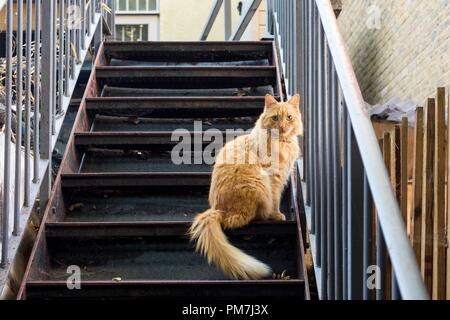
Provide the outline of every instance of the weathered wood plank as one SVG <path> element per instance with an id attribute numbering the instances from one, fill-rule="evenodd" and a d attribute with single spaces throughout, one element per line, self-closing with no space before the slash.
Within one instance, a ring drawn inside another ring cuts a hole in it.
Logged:
<path id="1" fill-rule="evenodd" d="M 423 169 L 424 159 L 423 155 L 424 149 L 424 112 L 423 107 L 418 107 L 416 110 L 416 118 L 414 144 L 415 145 L 414 152 L 414 161 L 413 184 L 413 197 L 410 218 L 411 216 L 411 237 L 413 246 L 418 262 L 421 260 L 422 224 L 423 184 Z"/>
<path id="2" fill-rule="evenodd" d="M 446 291 L 446 238 L 445 215 L 445 126 L 445 88 L 438 88 L 437 95 L 437 102 L 435 105 L 436 110 L 435 115 L 435 140 L 434 191 L 434 206 L 433 229 L 433 291 L 432 295 L 433 299 L 445 299 Z"/>
<path id="3" fill-rule="evenodd" d="M 433 223 L 434 191 L 434 170 L 435 126 L 435 99 L 430 98 L 427 103 L 426 116 L 426 127 L 424 153 L 424 174 L 423 201 L 424 201 L 422 213 L 422 250 L 421 263 L 422 275 L 429 293 L 432 293 L 433 253 Z"/>

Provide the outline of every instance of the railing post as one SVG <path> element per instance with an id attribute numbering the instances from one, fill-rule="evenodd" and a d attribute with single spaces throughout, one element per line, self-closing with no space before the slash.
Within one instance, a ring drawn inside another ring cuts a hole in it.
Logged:
<path id="1" fill-rule="evenodd" d="M 53 108 L 53 88 L 54 90 L 53 81 L 53 58 L 54 54 L 53 31 L 54 24 L 53 5 L 52 1 L 43 1 L 42 4 L 42 84 L 41 82 L 42 90 L 41 127 L 40 141 L 41 149 L 41 158 L 49 160 L 49 165 L 42 182 L 40 190 L 40 208 L 43 210 L 49 198 L 51 186 L 51 154 L 52 124 L 53 116 L 52 112 Z"/>
<path id="2" fill-rule="evenodd" d="M 23 16 L 23 0 L 17 0 L 17 18 L 16 41 L 16 49 L 17 53 L 16 70 L 17 77 L 16 82 L 16 145 L 15 168 L 14 210 L 13 233 L 15 236 L 19 235 L 20 229 L 20 212 L 22 204 L 20 200 L 21 196 L 22 178 L 22 170 L 21 166 L 22 162 L 22 117 L 23 95 Z"/>
<path id="3" fill-rule="evenodd" d="M 39 173 L 40 151 L 40 122 L 41 100 L 40 88 L 41 88 L 41 54 L 35 54 L 35 64 L 34 87 L 34 124 L 33 147 L 34 154 L 33 183 L 38 183 L 40 179 Z M 41 51 L 41 24 L 40 20 L 41 12 L 41 0 L 35 0 L 35 52 L 37 53 Z"/>
<path id="4" fill-rule="evenodd" d="M 347 222 L 348 226 L 348 237 L 347 242 L 348 266 L 347 270 L 348 274 L 347 279 L 348 283 L 347 287 L 349 300 L 359 300 L 363 298 L 363 235 L 361 231 L 363 228 L 363 215 L 364 209 L 363 202 L 364 196 L 363 192 L 364 188 L 364 168 L 352 126 L 349 123 L 348 130 L 348 162 L 348 186 L 347 200 L 348 218 Z"/>
<path id="5" fill-rule="evenodd" d="M 5 140 L 4 167 L 3 192 L 2 232 L 2 250 L 0 267 L 6 268 L 8 261 L 9 240 L 10 236 L 9 232 L 10 228 L 9 223 L 9 217 L 11 208 L 10 205 L 11 181 L 10 165 L 11 149 L 11 137 L 12 125 L 11 121 L 12 113 L 12 65 L 13 17 L 13 0 L 8 0 L 6 7 L 6 78 L 5 88 L 6 92 L 6 99 L 5 132 L 4 136 Z"/>
<path id="6" fill-rule="evenodd" d="M 227 40 L 230 38 L 232 31 L 232 15 L 231 4 L 231 0 L 224 0 L 224 30 L 225 40 Z"/>
<path id="7" fill-rule="evenodd" d="M 31 70 L 32 66 L 31 62 L 32 56 L 32 8 L 32 0 L 27 0 L 26 5 L 27 14 L 26 17 L 26 83 L 25 87 L 26 91 L 25 123 L 25 149 L 24 192 L 24 205 L 30 208 L 32 199 L 30 194 L 31 182 L 31 164 L 30 160 L 31 154 L 31 103 L 32 91 Z"/>
<path id="8" fill-rule="evenodd" d="M 115 17 L 116 5 L 115 0 L 112 0 L 111 7 L 111 26 L 112 36 L 115 41 L 116 39 L 116 26 Z"/>

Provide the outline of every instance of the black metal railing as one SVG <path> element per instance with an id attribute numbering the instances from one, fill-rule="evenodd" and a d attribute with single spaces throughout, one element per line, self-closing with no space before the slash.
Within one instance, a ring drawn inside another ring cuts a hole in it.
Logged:
<path id="1" fill-rule="evenodd" d="M 101 41 L 102 14 L 107 15 L 107 19 L 113 23 L 114 7 L 109 7 L 106 0 L 7 0 L 3 9 L 6 13 L 6 55 L 2 62 L 4 66 L 1 89 L 5 96 L 5 118 L 3 163 L 4 169 L 0 183 L 3 187 L 0 236 L 1 240 L 1 267 L 6 269 L 14 253 L 10 244 L 12 240 L 18 239 L 38 194 L 41 207 L 45 207 L 50 193 L 52 153 L 83 63 L 90 46 Z M 13 16 L 17 16 L 17 25 L 13 25 Z"/>
<path id="2" fill-rule="evenodd" d="M 338 29 L 336 16 L 329 0 L 267 0 L 269 29 L 275 37 L 279 50 L 288 96 L 300 91 L 302 95 L 302 112 L 305 129 L 303 140 L 304 154 L 298 165 L 298 173 L 301 177 L 305 202 L 305 209 L 319 295 L 323 299 L 424 299 L 428 298 L 408 236 L 374 130 L 365 108 L 365 104 L 350 60 Z"/>

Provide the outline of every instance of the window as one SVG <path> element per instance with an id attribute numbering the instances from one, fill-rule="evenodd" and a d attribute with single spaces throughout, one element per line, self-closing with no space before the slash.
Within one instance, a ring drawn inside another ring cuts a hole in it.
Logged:
<path id="1" fill-rule="evenodd" d="M 149 27 L 147 24 L 134 24 L 132 25 L 116 25 L 116 33 L 118 38 L 123 41 L 148 41 Z"/>
<path id="2" fill-rule="evenodd" d="M 157 12 L 158 10 L 158 0 L 116 0 L 116 7 L 119 12 Z"/>

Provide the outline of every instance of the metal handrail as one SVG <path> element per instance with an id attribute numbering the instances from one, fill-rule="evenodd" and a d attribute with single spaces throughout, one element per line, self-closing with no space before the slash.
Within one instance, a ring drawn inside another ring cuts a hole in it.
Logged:
<path id="1" fill-rule="evenodd" d="M 374 236 L 370 233 L 372 206 L 376 207 L 377 229 L 376 263 L 384 262 L 386 250 L 392 264 L 392 292 L 385 292 L 384 283 L 376 291 L 377 300 L 391 294 L 393 299 L 429 299 L 428 294 L 423 283 L 415 256 L 408 238 L 406 228 L 389 178 L 376 135 L 369 116 L 349 57 L 337 24 L 337 20 L 330 0 L 285 1 L 281 0 L 268 0 L 268 20 L 279 46 L 286 79 L 288 95 L 300 90 L 303 96 L 302 112 L 305 124 L 303 166 L 299 166 L 299 171 L 303 171 L 303 175 L 309 219 L 310 238 L 320 296 L 325 299 L 369 299 L 371 295 L 366 285 L 371 246 Z M 385 280 L 384 263 L 380 282 Z"/>
<path id="2" fill-rule="evenodd" d="M 106 13 L 104 4 L 109 0 L 57 0 L 53 1 L 41 0 L 6 0 L 6 52 L 5 91 L 6 97 L 5 140 L 3 187 L 3 209 L 0 215 L 2 223 L 0 235 L 2 249 L 0 268 L 7 270 L 21 236 L 24 226 L 39 193 L 39 207 L 45 207 L 50 193 L 52 174 L 52 154 L 83 63 L 91 45 L 101 42 L 102 14 Z M 17 37 L 13 38 L 13 11 L 17 9 Z M 16 136 L 15 155 L 12 151 L 12 134 L 14 126 Z M 16 125 L 12 124 L 13 108 L 16 104 Z M 13 48 L 16 48 L 16 60 L 13 56 Z M 13 83 L 18 89 L 13 93 Z M 34 22 L 31 16 L 34 10 Z M 25 42 L 22 36 L 25 30 Z M 25 168 L 22 176 L 22 164 Z M 16 9 L 13 2 L 17 3 Z M 15 76 L 13 70 L 17 71 Z"/>

